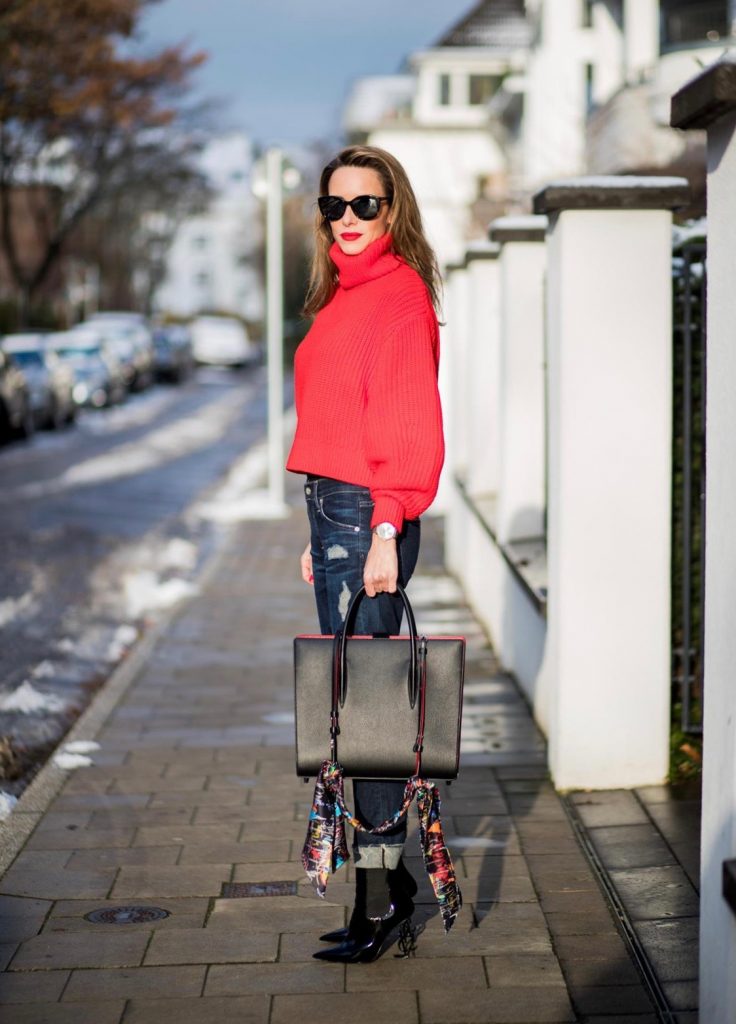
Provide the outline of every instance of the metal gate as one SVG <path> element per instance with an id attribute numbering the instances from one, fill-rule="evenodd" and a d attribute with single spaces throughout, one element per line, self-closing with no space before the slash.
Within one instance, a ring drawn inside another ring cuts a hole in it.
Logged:
<path id="1" fill-rule="evenodd" d="M 700 237 L 676 245 L 673 256 L 673 371 L 674 393 L 673 411 L 672 648 L 673 724 L 686 733 L 702 733 L 703 691 L 703 620 L 705 497 L 705 386 L 706 364 L 706 241 Z"/>

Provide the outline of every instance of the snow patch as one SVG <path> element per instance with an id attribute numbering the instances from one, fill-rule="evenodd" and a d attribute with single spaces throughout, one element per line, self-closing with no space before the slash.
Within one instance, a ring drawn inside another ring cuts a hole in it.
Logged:
<path id="1" fill-rule="evenodd" d="M 44 660 L 35 667 L 32 673 L 33 678 L 52 678 L 55 674 L 55 668 L 52 662 L 48 660 Z"/>
<path id="2" fill-rule="evenodd" d="M 73 754 L 87 754 L 100 749 L 100 744 L 95 741 L 86 741 L 81 740 L 70 742 L 64 745 L 63 750 L 64 753 Z"/>
<path id="3" fill-rule="evenodd" d="M 0 791 L 0 821 L 5 820 L 11 813 L 18 801 L 17 797 L 4 791 Z"/>
<path id="4" fill-rule="evenodd" d="M 165 569 L 180 569 L 189 570 L 194 569 L 197 563 L 197 546 L 188 540 L 184 540 L 180 537 L 174 537 L 166 546 L 161 554 L 161 566 Z"/>
<path id="5" fill-rule="evenodd" d="M 63 710 L 66 705 L 64 701 L 54 695 L 42 693 L 34 688 L 30 682 L 25 680 L 16 690 L 0 699 L 0 711 L 28 713 L 43 712 L 55 713 Z"/>
<path id="6" fill-rule="evenodd" d="M 203 501 L 195 505 L 191 511 L 192 518 L 225 524 L 230 524 L 253 519 L 281 519 L 289 512 L 282 503 L 275 502 L 269 491 L 263 488 L 268 469 L 268 443 L 264 441 L 251 447 L 245 455 L 235 463 L 222 484 L 218 487 Z M 297 420 L 294 407 L 284 412 L 284 434 L 286 438 L 293 432 Z"/>
<path id="7" fill-rule="evenodd" d="M 70 638 L 66 637 L 59 640 L 56 646 L 58 651 L 65 653 L 72 653 L 75 648 L 75 642 Z"/>
<path id="8" fill-rule="evenodd" d="M 35 606 L 34 596 L 32 592 L 28 592 L 19 598 L 7 598 L 0 602 L 0 626 L 5 626 L 17 618 L 32 611 Z"/>
<path id="9" fill-rule="evenodd" d="M 89 767 L 94 764 L 91 758 L 82 754 L 68 753 L 63 751 L 53 757 L 53 761 L 58 767 L 67 770 L 82 767 Z"/>
<path id="10" fill-rule="evenodd" d="M 169 607 L 186 598 L 194 596 L 200 591 L 197 585 L 180 578 L 173 578 L 162 582 L 157 574 L 147 569 L 124 576 L 123 586 L 128 616 L 139 618 L 147 612 Z"/>
<path id="11" fill-rule="evenodd" d="M 125 624 L 118 627 L 109 645 L 105 655 L 106 660 L 112 662 L 116 662 L 120 660 L 137 639 L 138 635 L 138 630 L 132 625 Z"/>

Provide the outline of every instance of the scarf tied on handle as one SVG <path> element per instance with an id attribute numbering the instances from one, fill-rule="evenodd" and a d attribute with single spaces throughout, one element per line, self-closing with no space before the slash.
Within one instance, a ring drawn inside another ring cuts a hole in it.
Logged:
<path id="1" fill-rule="evenodd" d="M 462 896 L 457 881 L 451 857 L 444 840 L 440 816 L 440 796 L 435 784 L 415 775 L 407 781 L 401 806 L 393 816 L 374 828 L 363 826 L 345 805 L 343 771 L 339 763 L 326 760 L 322 764 L 316 783 L 301 860 L 320 897 L 325 896 L 328 877 L 349 860 L 345 828 L 346 822 L 359 831 L 382 834 L 390 830 L 407 814 L 412 801 L 416 798 L 419 824 L 419 835 L 424 864 L 440 909 L 446 934 L 450 930 L 462 906 Z"/>

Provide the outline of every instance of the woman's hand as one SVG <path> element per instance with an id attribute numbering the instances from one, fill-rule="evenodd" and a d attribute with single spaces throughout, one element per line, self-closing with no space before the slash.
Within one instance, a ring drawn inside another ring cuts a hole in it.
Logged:
<path id="1" fill-rule="evenodd" d="M 367 556 L 364 568 L 363 579 L 367 595 L 373 597 L 379 593 L 385 592 L 392 593 L 396 592 L 398 577 L 398 561 L 396 539 L 382 540 L 374 532 L 371 547 Z"/>
<path id="2" fill-rule="evenodd" d="M 312 586 L 314 581 L 313 572 L 311 550 L 311 542 L 309 542 L 306 547 L 300 558 L 300 563 L 302 579 Z"/>

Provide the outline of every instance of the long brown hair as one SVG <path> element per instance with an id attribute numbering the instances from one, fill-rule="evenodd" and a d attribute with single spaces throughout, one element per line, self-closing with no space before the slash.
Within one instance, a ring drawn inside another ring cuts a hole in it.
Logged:
<path id="1" fill-rule="evenodd" d="M 329 180 L 336 169 L 343 167 L 358 167 L 372 169 L 380 178 L 385 196 L 390 200 L 391 220 L 392 250 L 419 274 L 427 287 L 434 307 L 438 309 L 440 301 L 441 279 L 436 257 L 425 237 L 417 201 L 405 170 L 394 156 L 381 148 L 370 146 L 352 146 L 342 150 L 323 170 L 320 179 L 320 195 L 328 194 Z M 334 240 L 329 223 L 317 210 L 315 222 L 315 245 L 309 285 L 304 306 L 305 316 L 314 316 L 332 298 L 337 286 L 337 269 L 328 254 Z"/>

